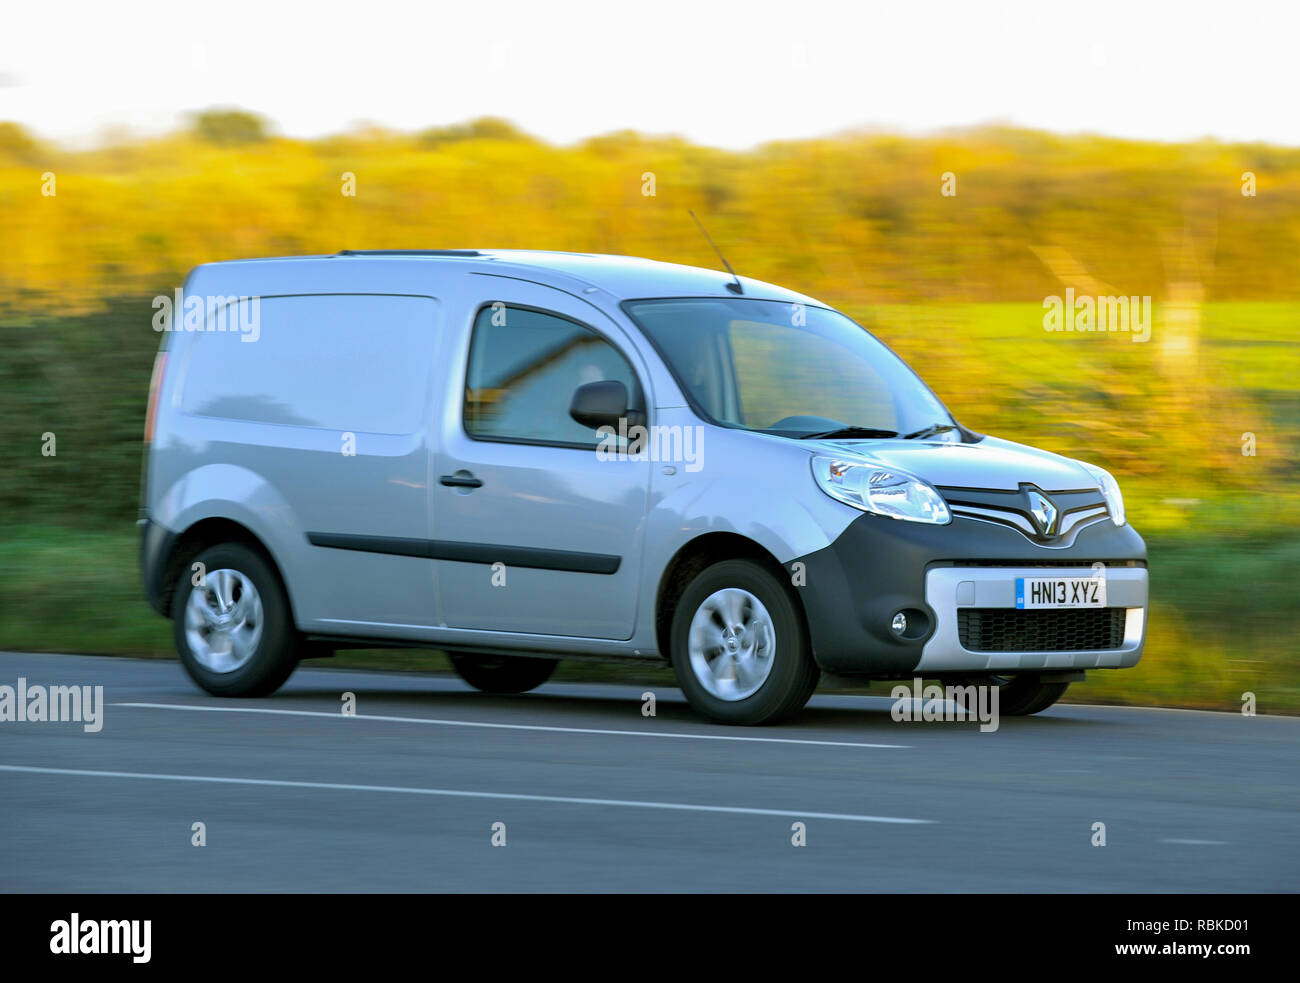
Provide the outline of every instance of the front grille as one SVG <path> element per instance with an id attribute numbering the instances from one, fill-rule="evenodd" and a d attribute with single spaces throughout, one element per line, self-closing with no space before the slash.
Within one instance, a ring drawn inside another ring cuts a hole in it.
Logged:
<path id="1" fill-rule="evenodd" d="M 1017 491 L 958 488 L 939 486 L 938 490 L 948 504 L 954 516 L 988 522 L 1015 529 L 1039 545 L 1071 541 L 1079 529 L 1097 522 L 1109 515 L 1108 504 L 1099 489 L 1044 492 L 1025 482 Z M 1045 530 L 1033 515 L 1033 493 L 1048 498 L 1054 518 Z"/>
<path id="2" fill-rule="evenodd" d="M 1127 609 L 1115 608 L 1048 610 L 1024 610 L 1000 608 L 964 608 L 957 611 L 960 644 L 969 651 L 1008 652 L 1092 651 L 1119 649 L 1123 643 Z"/>

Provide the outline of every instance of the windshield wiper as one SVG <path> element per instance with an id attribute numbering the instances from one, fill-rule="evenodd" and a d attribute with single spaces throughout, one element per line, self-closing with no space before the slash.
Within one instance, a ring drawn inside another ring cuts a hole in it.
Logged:
<path id="1" fill-rule="evenodd" d="M 848 426 L 826 431 L 797 435 L 798 439 L 822 439 L 856 437 L 865 438 L 891 438 L 899 436 L 896 431 L 855 426 Z"/>
<path id="2" fill-rule="evenodd" d="M 953 425 L 936 423 L 903 436 L 903 439 L 921 439 L 936 435 L 940 433 L 952 431 L 957 428 Z"/>

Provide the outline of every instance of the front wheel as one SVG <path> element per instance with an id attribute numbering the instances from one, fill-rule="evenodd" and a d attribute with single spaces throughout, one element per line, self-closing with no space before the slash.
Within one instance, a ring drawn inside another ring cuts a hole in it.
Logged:
<path id="1" fill-rule="evenodd" d="M 453 668 L 463 681 L 481 691 L 494 694 L 518 694 L 532 690 L 546 682 L 554 672 L 559 661 L 551 659 L 511 656 L 476 656 L 450 653 L 449 657 Z"/>
<path id="2" fill-rule="evenodd" d="M 774 722 L 802 709 L 815 689 L 820 673 L 813 659 L 806 632 L 789 589 L 764 567 L 750 560 L 726 560 L 704 569 L 687 587 L 678 602 L 671 625 L 670 650 L 677 679 L 691 706 L 699 713 L 719 722 L 750 725 Z"/>

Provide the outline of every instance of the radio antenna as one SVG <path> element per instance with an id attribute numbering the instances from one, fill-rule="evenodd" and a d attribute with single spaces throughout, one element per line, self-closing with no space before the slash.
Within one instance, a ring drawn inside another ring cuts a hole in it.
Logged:
<path id="1" fill-rule="evenodd" d="M 701 222 L 692 210 L 687 211 L 699 227 L 704 236 L 732 277 L 734 282 L 725 284 L 728 289 L 737 294 L 743 294 L 743 288 L 737 275 Z"/>

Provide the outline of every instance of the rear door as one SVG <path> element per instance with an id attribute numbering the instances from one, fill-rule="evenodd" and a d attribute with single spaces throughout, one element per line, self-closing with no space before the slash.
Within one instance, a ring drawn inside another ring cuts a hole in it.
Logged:
<path id="1" fill-rule="evenodd" d="M 507 277 L 467 277 L 474 290 L 460 313 L 468 324 L 452 367 L 432 485 L 434 542 L 442 614 L 449 628 L 615 639 L 630 638 L 634 625 L 651 462 L 596 450 L 601 436 L 571 419 L 567 410 L 578 385 L 615 378 L 627 385 L 633 408 L 647 408 L 643 364 L 623 333 L 603 313 L 563 291 Z"/>

